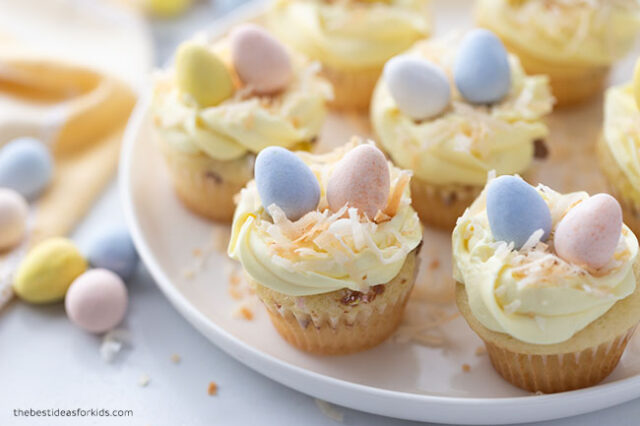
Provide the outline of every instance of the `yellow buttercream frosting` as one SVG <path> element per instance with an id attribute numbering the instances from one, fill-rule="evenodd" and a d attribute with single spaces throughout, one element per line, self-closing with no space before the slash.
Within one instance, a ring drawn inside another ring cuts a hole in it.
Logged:
<path id="1" fill-rule="evenodd" d="M 632 47 L 640 26 L 640 4 L 635 0 L 480 0 L 475 4 L 479 23 L 489 27 L 509 43 L 545 61 L 575 66 L 607 66 L 627 53 Z"/>
<path id="2" fill-rule="evenodd" d="M 458 46 L 461 40 L 461 34 L 454 34 L 441 39 L 418 42 L 407 54 L 424 58 L 440 66 L 449 77 L 452 96 L 451 106 L 439 116 L 428 120 L 416 121 L 402 113 L 398 108 L 385 83 L 384 78 L 380 78 L 374 93 L 371 110 L 371 120 L 382 146 L 399 166 L 413 170 L 415 175 L 432 184 L 455 184 L 484 185 L 489 170 L 495 170 L 499 174 L 521 173 L 530 166 L 534 151 L 533 141 L 547 137 L 548 129 L 541 119 L 551 111 L 554 102 L 546 76 L 527 76 L 517 58 L 513 55 L 509 56 L 512 86 L 508 94 L 501 102 L 488 106 L 471 104 L 465 101 L 457 90 L 453 81 L 452 71 Z"/>
<path id="3" fill-rule="evenodd" d="M 234 96 L 215 106 L 203 108 L 188 94 L 180 92 L 176 86 L 172 69 L 158 73 L 155 83 L 152 109 L 156 128 L 161 132 L 164 140 L 177 150 L 193 154 L 203 153 L 217 160 L 230 161 L 251 153 L 256 153 L 269 146 L 291 147 L 299 143 L 313 140 L 318 134 L 326 116 L 326 101 L 332 97 L 331 85 L 318 75 L 319 64 L 311 62 L 299 55 L 292 53 L 294 72 L 293 80 L 283 91 L 272 96 L 258 96 L 238 86 Z M 223 40 L 211 47 L 229 65 L 230 52 L 227 41 Z"/>
<path id="4" fill-rule="evenodd" d="M 296 222 L 290 222 L 277 206 L 271 206 L 268 214 L 263 207 L 254 180 L 241 191 L 233 222 L 228 254 L 232 258 L 241 262 L 247 274 L 262 285 L 284 294 L 295 296 L 302 296 L 326 293 L 346 288 L 357 291 L 365 291 L 368 287 L 389 282 L 399 273 L 409 253 L 418 246 L 422 238 L 422 228 L 416 212 L 412 208 L 408 183 L 410 174 L 395 167 L 389 162 L 391 188 L 388 208 L 393 204 L 392 213 L 375 222 L 368 220 L 354 208 L 344 208 L 335 213 L 329 210 L 325 190 L 328 178 L 336 164 L 356 143 L 352 142 L 327 154 L 319 155 L 298 152 L 299 157 L 311 168 L 320 183 L 321 197 L 317 210 L 308 213 Z"/>
<path id="5" fill-rule="evenodd" d="M 334 0 L 276 0 L 268 14 L 269 22 L 272 31 L 285 41 L 306 55 L 336 69 L 347 70 L 367 69 L 381 67 L 388 59 L 410 47 L 415 41 L 427 37 L 431 30 L 431 23 L 428 0 L 398 0 L 378 1 Z"/>
<path id="6" fill-rule="evenodd" d="M 636 282 L 632 267 L 638 254 L 638 240 L 624 224 L 616 251 L 609 264 L 597 271 L 588 270 L 562 260 L 553 251 L 553 231 L 569 209 L 590 196 L 584 192 L 560 194 L 540 184 L 536 189 L 547 203 L 551 211 L 553 224 L 551 237 L 546 243 L 538 242 L 533 238 L 519 250 L 515 250 L 504 241 L 494 241 L 487 218 L 485 190 L 458 221 L 452 236 L 453 248 L 454 278 L 465 286 L 472 313 L 484 326 L 493 331 L 505 333 L 521 341 L 534 344 L 551 344 L 564 342 L 609 310 L 615 303 L 629 295 L 635 290 Z"/>
<path id="7" fill-rule="evenodd" d="M 636 191 L 625 195 L 640 205 L 640 112 L 635 101 L 633 83 L 608 88 L 605 96 L 604 115 L 604 139 L 618 165 Z"/>

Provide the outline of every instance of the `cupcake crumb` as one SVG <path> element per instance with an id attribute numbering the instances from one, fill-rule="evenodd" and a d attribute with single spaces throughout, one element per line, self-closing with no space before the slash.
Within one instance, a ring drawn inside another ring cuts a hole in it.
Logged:
<path id="1" fill-rule="evenodd" d="M 218 385 L 216 384 L 217 383 L 212 381 L 208 383 L 207 393 L 209 396 L 213 396 L 217 395 L 218 391 Z"/>
<path id="2" fill-rule="evenodd" d="M 545 393 L 539 390 L 533 393 L 533 394 L 537 396 L 541 396 L 546 394 Z"/>
<path id="3" fill-rule="evenodd" d="M 143 373 L 140 377 L 138 381 L 138 385 L 141 387 L 147 387 L 150 382 L 151 379 L 150 378 L 148 375 Z"/>
<path id="4" fill-rule="evenodd" d="M 192 251 L 192 255 L 197 258 L 202 256 L 203 252 L 201 248 L 194 248 Z"/>
<path id="5" fill-rule="evenodd" d="M 254 314 L 252 310 L 245 304 L 241 304 L 234 312 L 233 314 L 234 318 L 241 318 L 249 321 L 253 320 L 254 316 Z"/>
<path id="6" fill-rule="evenodd" d="M 175 353 L 171 355 L 170 360 L 175 364 L 177 364 L 181 362 L 181 356 L 179 354 Z"/>
<path id="7" fill-rule="evenodd" d="M 335 406 L 325 401 L 316 398 L 314 400 L 316 405 L 325 416 L 330 419 L 336 422 L 342 423 L 344 420 L 344 413 L 336 408 Z"/>
<path id="8" fill-rule="evenodd" d="M 465 364 L 462 365 L 462 371 L 466 373 L 466 372 L 470 372 L 471 368 L 471 366 L 470 365 L 465 363 Z"/>
<path id="9" fill-rule="evenodd" d="M 487 352 L 486 347 L 482 346 L 478 346 L 475 351 L 475 355 L 477 356 L 481 356 L 486 354 Z"/>
<path id="10" fill-rule="evenodd" d="M 440 263 L 439 259 L 435 259 L 431 261 L 429 265 L 429 269 L 432 270 L 438 269 L 440 265 Z"/>

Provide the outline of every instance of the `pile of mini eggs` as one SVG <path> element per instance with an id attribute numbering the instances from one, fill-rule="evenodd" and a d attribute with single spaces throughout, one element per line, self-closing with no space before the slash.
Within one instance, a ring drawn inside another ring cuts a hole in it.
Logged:
<path id="1" fill-rule="evenodd" d="M 127 305 L 127 291 L 123 281 L 129 279 L 135 271 L 138 261 L 137 254 L 126 229 L 113 229 L 94 236 L 88 247 L 86 259 L 69 239 L 61 238 L 51 238 L 44 240 L 32 248 L 21 262 L 14 277 L 13 290 L 23 300 L 33 303 L 46 303 L 59 301 L 64 298 L 67 315 L 73 323 L 90 332 L 101 333 L 115 327 L 123 319 Z M 54 161 L 48 148 L 41 142 L 32 138 L 19 138 L 8 143 L 0 151 L 0 250 L 5 252 L 17 247 L 26 239 L 29 210 L 28 201 L 34 201 L 51 185 L 54 169 Z M 88 264 L 95 268 L 87 272 Z"/>
<path id="2" fill-rule="evenodd" d="M 618 202 L 610 195 L 602 193 L 590 197 L 570 209 L 557 225 L 554 236 L 554 247 L 557 255 L 567 262 L 593 269 L 602 268 L 611 260 L 618 244 L 622 227 L 622 211 Z M 515 176 L 504 175 L 492 180 L 487 187 L 486 198 L 486 210 L 491 231 L 495 239 L 514 244 L 514 249 L 520 249 L 536 231 L 542 230 L 543 234 L 540 241 L 545 241 L 550 237 L 552 222 L 551 213 L 547 204 L 537 190 L 520 178 Z"/>
<path id="3" fill-rule="evenodd" d="M 378 212 L 385 208 L 390 190 L 389 166 L 383 153 L 372 144 L 362 144 L 352 149 L 336 164 L 327 182 L 326 197 L 330 210 L 336 212 L 345 206 L 358 209 L 360 213 L 373 220 Z M 263 206 L 268 213 L 270 205 L 276 204 L 291 221 L 296 221 L 309 212 L 317 209 L 321 192 L 318 180 L 313 172 L 297 155 L 286 149 L 279 147 L 269 147 L 259 152 L 255 164 L 255 182 Z"/>
<path id="4" fill-rule="evenodd" d="M 286 87 L 292 79 L 293 71 L 290 57 L 284 45 L 259 26 L 251 24 L 243 24 L 230 33 L 231 64 L 239 80 L 254 93 L 261 95 L 268 95 L 276 93 Z M 181 92 L 189 94 L 202 108 L 215 106 L 232 97 L 235 89 L 233 73 L 218 56 L 206 46 L 192 42 L 186 42 L 179 47 L 175 61 L 175 76 L 177 85 Z"/>
<path id="5" fill-rule="evenodd" d="M 458 90 L 464 99 L 473 104 L 491 104 L 501 101 L 509 92 L 511 85 L 511 75 L 507 52 L 500 39 L 491 32 L 484 29 L 477 29 L 468 33 L 462 41 L 457 52 L 453 69 L 453 79 Z M 399 55 L 388 61 L 384 69 L 384 79 L 388 89 L 398 108 L 406 115 L 416 120 L 428 119 L 439 115 L 448 108 L 451 101 L 451 93 L 449 79 L 443 70 L 437 65 L 425 59 L 407 55 Z"/>

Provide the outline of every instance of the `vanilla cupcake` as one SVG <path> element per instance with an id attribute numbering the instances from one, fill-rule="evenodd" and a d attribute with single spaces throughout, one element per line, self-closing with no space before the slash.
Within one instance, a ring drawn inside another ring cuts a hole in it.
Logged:
<path id="1" fill-rule="evenodd" d="M 511 50 L 518 55 L 527 72 L 534 74 L 545 74 L 550 77 L 553 93 L 560 105 L 569 105 L 583 101 L 602 90 L 611 65 L 630 51 L 640 28 L 640 5 L 634 0 L 477 0 L 476 5 L 477 24 L 495 32 Z"/>
<path id="2" fill-rule="evenodd" d="M 336 0 L 276 0 L 267 14 L 271 30 L 288 44 L 307 56 L 322 63 L 322 74 L 332 82 L 336 94 L 331 106 L 341 109 L 367 110 L 374 86 L 386 61 L 393 56 L 407 49 L 417 40 L 427 37 L 431 30 L 431 23 L 428 0 Z"/>
<path id="3" fill-rule="evenodd" d="M 405 54 L 395 57 L 387 63 L 383 77 L 379 80 L 372 99 L 371 120 L 381 146 L 398 166 L 413 171 L 412 186 L 413 204 L 424 223 L 452 230 L 457 219 L 482 190 L 489 170 L 496 170 L 498 174 L 525 173 L 531 164 L 537 148 L 544 148 L 544 140 L 549 132 L 542 118 L 552 110 L 553 102 L 547 78 L 543 76 L 526 76 L 516 56 L 508 55 L 497 37 L 485 30 L 473 30 L 465 35 L 453 34 L 444 38 L 419 42 Z"/>
<path id="4" fill-rule="evenodd" d="M 640 81 L 635 82 L 609 88 L 605 94 L 603 131 L 597 146 L 597 154 L 601 169 L 609 184 L 610 190 L 622 205 L 625 221 L 636 234 L 640 233 L 640 159 L 637 154 L 640 147 L 640 111 L 638 100 L 640 100 Z M 640 79 L 640 66 L 636 66 L 636 81 Z"/>
<path id="5" fill-rule="evenodd" d="M 514 385 L 533 392 L 552 393 L 587 387 L 598 383 L 610 374 L 617 364 L 640 319 L 640 293 L 636 284 L 640 266 L 638 259 L 638 241 L 630 229 L 623 225 L 620 205 L 608 194 L 587 195 L 584 191 L 562 195 L 540 184 L 535 188 L 515 176 L 503 176 L 491 181 L 458 222 L 452 236 L 454 277 L 457 281 L 456 300 L 462 316 L 485 343 L 491 361 L 497 372 Z"/>
<path id="6" fill-rule="evenodd" d="M 422 237 L 422 228 L 416 212 L 412 209 L 409 188 L 410 173 L 394 167 L 375 146 L 354 141 L 327 154 L 316 155 L 300 152 L 294 154 L 282 148 L 268 148 L 259 155 L 256 162 L 256 178 L 240 193 L 238 206 L 234 218 L 228 253 L 231 258 L 240 261 L 250 282 L 267 310 L 273 324 L 282 337 L 299 349 L 316 354 L 345 354 L 368 349 L 382 342 L 396 329 L 400 321 L 417 273 L 417 253 Z"/>
<path id="7" fill-rule="evenodd" d="M 152 107 L 155 133 L 165 158 L 177 194 L 187 207 L 206 218 L 222 221 L 231 221 L 234 209 L 233 197 L 252 178 L 255 155 L 263 148 L 274 145 L 297 149 L 308 148 L 318 135 L 326 115 L 326 101 L 331 98 L 331 85 L 318 75 L 318 66 L 300 55 L 291 52 L 258 26 L 246 24 L 236 28 L 229 37 L 212 44 L 195 41 L 184 42 L 178 49 L 174 67 L 159 73 L 155 82 Z"/>

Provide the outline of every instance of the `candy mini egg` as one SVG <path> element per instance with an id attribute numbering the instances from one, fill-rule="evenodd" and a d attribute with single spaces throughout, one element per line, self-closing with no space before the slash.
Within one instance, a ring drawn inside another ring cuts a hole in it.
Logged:
<path id="1" fill-rule="evenodd" d="M 136 269 L 139 261 L 138 255 L 127 229 L 123 227 L 120 228 L 108 229 L 93 236 L 87 249 L 87 258 L 91 266 L 95 268 L 100 268 L 109 270 L 119 275 L 122 280 L 126 281 L 132 276 Z"/>
<path id="2" fill-rule="evenodd" d="M 441 114 L 449 106 L 451 95 L 449 81 L 443 70 L 427 60 L 406 55 L 402 55 L 393 58 L 386 63 L 384 70 L 384 79 L 391 95 L 402 112 L 412 118 L 418 120 L 427 119 Z"/>
<path id="3" fill-rule="evenodd" d="M 511 77 L 507 51 L 498 37 L 488 30 L 482 29 L 477 29 L 468 33 L 461 43 L 456 56 L 453 70 L 455 83 L 462 96 L 469 102 L 479 104 L 487 104 L 501 101 L 508 93 L 511 86 Z"/>
<path id="4" fill-rule="evenodd" d="M 70 240 L 63 238 L 51 238 L 41 242 L 28 252 L 18 268 L 13 285 L 14 292 L 22 299 L 34 303 L 41 303 L 54 302 L 63 299 L 68 288 L 72 281 L 86 270 L 87 264 L 78 249 Z"/>
<path id="5" fill-rule="evenodd" d="M 28 205 L 24 198 L 18 193 L 10 189 L 4 188 L 0 188 L 0 251 L 6 250 L 12 248 L 20 243 L 24 236 L 26 228 L 26 221 L 28 213 Z"/>
<path id="6" fill-rule="evenodd" d="M 28 199 L 32 199 L 38 196 L 49 184 L 52 178 L 53 172 L 53 160 L 50 151 L 44 144 L 37 140 L 32 138 L 25 137 L 13 140 L 4 146 L 0 151 L 0 187 L 5 187 L 10 188 L 18 192 L 24 197 Z"/>
<path id="7" fill-rule="evenodd" d="M 311 170 L 297 155 L 286 149 L 279 147 L 268 147 L 258 154 L 255 164 L 255 181 L 262 204 L 266 209 L 273 204 L 277 205 L 285 214 L 289 220 L 294 221 L 300 218 L 317 207 L 320 196 L 320 188 L 317 178 Z"/>
<path id="8" fill-rule="evenodd" d="M 69 288 L 65 298 L 65 309 L 68 317 L 76 325 L 92 333 L 102 333 L 110 330 L 119 324 L 124 319 L 128 303 L 128 295 L 126 287 L 121 279 L 113 272 L 103 269 L 93 269 L 77 277 Z"/>
<path id="9" fill-rule="evenodd" d="M 610 195 L 602 193 L 593 196 L 583 201 L 568 211 L 559 223 L 555 231 L 554 244 L 557 255 L 568 262 L 596 269 L 605 266 L 613 256 L 620 237 L 622 225 L 622 211 L 618 202 Z"/>
<path id="10" fill-rule="evenodd" d="M 283 44 L 259 26 L 252 24 L 243 24 L 231 32 L 230 38 L 232 59 L 236 72 L 242 81 L 253 88 L 256 93 L 267 94 L 279 91 L 288 85 L 292 78 L 293 72 L 290 56 Z"/>
<path id="11" fill-rule="evenodd" d="M 513 242 L 515 249 L 521 248 L 534 232 L 540 229 L 544 231 L 541 241 L 545 241 L 550 234 L 552 222 L 551 214 L 548 206 L 536 189 L 517 176 L 503 175 L 490 182 L 486 191 L 486 209 L 489 223 L 494 239 L 500 241 Z"/>
<path id="12" fill-rule="evenodd" d="M 356 147 L 350 151 L 337 163 L 328 180 L 326 192 L 327 199 L 330 209 L 335 212 L 345 205 L 356 208 L 373 220 L 379 210 L 383 210 L 386 205 L 390 190 L 390 180 L 388 163 L 383 153 L 373 145 L 365 144 Z"/>
<path id="13" fill-rule="evenodd" d="M 230 72 L 216 54 L 203 45 L 190 42 L 185 42 L 179 47 L 176 55 L 175 64 L 176 84 L 181 91 L 189 94 L 203 107 L 214 106 L 231 97 L 233 93 L 233 84 Z"/>

